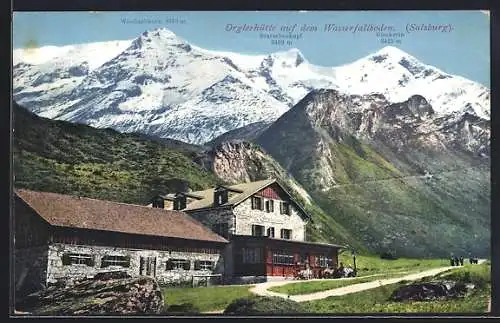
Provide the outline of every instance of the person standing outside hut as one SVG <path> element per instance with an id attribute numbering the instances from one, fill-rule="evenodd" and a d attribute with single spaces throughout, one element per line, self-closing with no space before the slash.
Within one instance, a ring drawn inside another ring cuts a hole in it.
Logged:
<path id="1" fill-rule="evenodd" d="M 460 261 L 460 266 L 463 266 L 464 264 L 464 260 L 463 256 L 460 256 L 459 263 Z"/>

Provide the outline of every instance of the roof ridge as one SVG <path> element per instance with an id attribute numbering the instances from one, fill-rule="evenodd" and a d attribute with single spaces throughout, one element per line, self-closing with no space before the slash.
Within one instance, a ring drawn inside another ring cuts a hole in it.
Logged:
<path id="1" fill-rule="evenodd" d="M 135 218 L 134 214 L 138 216 L 149 215 L 158 220 L 164 218 L 163 222 L 175 221 L 175 226 L 184 223 L 183 227 L 194 229 L 203 238 L 191 236 L 187 230 L 184 236 L 174 229 L 173 237 L 187 239 L 205 241 L 222 242 L 226 243 L 229 241 L 216 233 L 199 221 L 195 219 L 185 212 L 177 210 L 168 210 L 160 208 L 154 208 L 147 206 L 103 200 L 58 193 L 37 191 L 25 189 L 15 189 L 15 197 L 20 199 L 46 221 L 51 225 L 67 227 L 69 225 L 56 220 L 61 216 L 57 215 L 55 218 L 51 216 L 47 217 L 42 214 L 47 214 L 47 208 L 37 202 L 37 200 L 42 201 L 46 199 L 51 207 L 53 207 L 52 200 L 59 206 L 60 201 L 65 204 L 77 207 L 95 204 L 98 209 L 111 209 L 115 208 L 119 210 L 128 208 L 131 213 L 125 212 L 126 218 Z M 157 232 L 147 229 L 143 232 L 135 232 L 134 226 L 124 230 L 122 225 L 107 227 L 101 227 L 104 222 L 97 221 L 98 226 L 88 228 L 94 230 L 100 230 L 129 233 L 134 234 L 157 235 Z M 86 228 L 79 225 L 77 220 L 68 227 Z M 93 219 L 94 214 L 91 210 L 89 214 L 89 219 Z M 165 236 L 160 233 L 159 236 Z"/>
<path id="2" fill-rule="evenodd" d="M 139 207 L 146 208 L 150 209 L 151 207 L 144 205 L 128 203 L 100 199 L 82 196 L 78 196 L 67 194 L 43 191 L 39 191 L 24 189 L 14 189 L 18 191 L 20 190 L 30 192 L 47 194 L 51 194 L 63 196 L 75 199 L 83 199 L 102 202 L 131 206 L 135 207 Z M 170 212 L 186 214 L 187 215 L 186 213 L 178 210 L 170 210 L 159 208 L 156 209 Z"/>

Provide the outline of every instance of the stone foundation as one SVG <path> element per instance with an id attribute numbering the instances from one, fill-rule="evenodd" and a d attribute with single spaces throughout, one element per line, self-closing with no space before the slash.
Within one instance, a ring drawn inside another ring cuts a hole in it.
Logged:
<path id="1" fill-rule="evenodd" d="M 117 248 L 61 244 L 63 243 L 58 243 L 49 245 L 48 252 L 48 259 L 47 282 L 54 283 L 60 280 L 83 278 L 90 278 L 101 272 L 118 271 L 124 271 L 133 277 L 140 275 L 140 261 L 141 257 L 149 257 L 156 260 L 156 265 L 152 264 L 151 273 L 147 276 L 154 276 L 161 285 L 193 284 L 193 275 L 223 274 L 224 270 L 224 261 L 223 256 L 219 253 L 215 254 L 203 253 L 193 253 L 173 251 L 147 250 Z M 75 253 L 93 255 L 94 266 L 89 266 L 85 264 L 77 264 L 63 265 L 63 255 L 66 253 Z M 104 256 L 123 256 L 130 257 L 130 263 L 129 267 L 116 266 L 110 266 L 103 268 L 101 261 Z M 189 260 L 191 264 L 189 270 L 179 269 L 168 270 L 166 264 L 168 259 L 182 259 Z M 194 264 L 195 260 L 213 261 L 215 265 L 213 270 L 194 270 Z M 202 278 L 195 277 L 194 280 L 195 285 L 199 285 Z M 209 283 L 214 283 L 218 277 L 212 277 Z M 142 275 L 147 275 L 144 271 Z"/>

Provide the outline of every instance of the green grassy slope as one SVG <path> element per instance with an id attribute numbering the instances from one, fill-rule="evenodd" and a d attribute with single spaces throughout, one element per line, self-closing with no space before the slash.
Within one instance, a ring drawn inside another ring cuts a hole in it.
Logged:
<path id="1" fill-rule="evenodd" d="M 430 281 L 451 280 L 463 283 L 473 283 L 475 287 L 471 294 L 461 298 L 443 300 L 396 302 L 390 300 L 391 294 L 398 288 L 409 282 L 403 282 L 337 297 L 331 297 L 324 299 L 315 301 L 305 302 L 304 305 L 311 313 L 484 313 L 487 311 L 488 301 L 491 296 L 491 285 L 490 266 L 487 264 L 479 265 L 468 265 L 438 275 L 434 277 L 424 278 L 423 281 Z"/>
<path id="2" fill-rule="evenodd" d="M 465 256 L 470 253 L 488 256 L 490 235 L 489 206 L 489 170 L 485 167 L 467 167 L 436 173 L 432 179 L 427 179 L 421 176 L 412 174 L 399 174 L 388 166 L 389 162 L 385 161 L 374 151 L 366 149 L 363 157 L 354 153 L 354 148 L 341 144 L 332 144 L 331 150 L 339 152 L 335 167 L 344 171 L 343 176 L 346 180 L 326 191 L 315 193 L 317 202 L 327 214 L 331 214 L 359 240 L 366 242 L 369 249 L 381 252 L 391 250 L 401 255 L 419 257 L 448 256 L 451 251 Z"/>
<path id="3" fill-rule="evenodd" d="M 217 182 L 230 182 L 236 180 L 225 174 L 218 176 L 193 161 L 199 158 L 203 153 L 194 146 L 147 137 L 139 134 L 121 134 L 113 130 L 93 128 L 89 126 L 41 118 L 30 113 L 21 107 L 16 106 L 14 111 L 15 115 L 15 132 L 14 159 L 15 187 L 77 195 L 130 203 L 147 204 L 153 194 L 181 190 L 180 186 L 186 181 L 192 190 L 201 190 L 212 186 Z M 315 241 L 334 242 L 340 244 L 348 244 L 362 251 L 366 250 L 361 242 L 357 241 L 339 224 L 333 218 L 329 217 L 315 204 L 308 204 L 297 194 L 295 198 L 301 202 L 312 215 L 315 223 L 308 227 L 308 239 Z M 266 154 L 250 151 L 247 164 L 252 181 L 276 175 L 293 194 L 296 185 L 277 162 Z"/>
<path id="4" fill-rule="evenodd" d="M 396 149 L 389 143 L 378 140 L 358 139 L 320 118 L 312 120 L 304 108 L 296 106 L 271 125 L 257 140 L 258 144 L 270 155 L 286 168 L 311 196 L 328 217 L 332 218 L 350 233 L 356 241 L 362 241 L 370 251 L 379 253 L 387 251 L 396 252 L 399 256 L 416 257 L 447 257 L 452 253 L 466 255 L 471 253 L 481 257 L 488 257 L 490 252 L 490 171 L 488 161 L 481 161 L 461 150 L 431 151 L 420 145 L 417 139 L 412 140 L 410 145 Z M 428 180 L 423 175 L 427 169 L 435 176 Z M 331 226 L 325 221 L 326 228 Z"/>
<path id="5" fill-rule="evenodd" d="M 77 195 L 140 204 L 147 203 L 154 193 L 165 193 L 182 185 L 184 179 L 193 190 L 203 189 L 219 181 L 213 174 L 205 170 L 191 160 L 192 152 L 169 148 L 162 144 L 151 140 L 142 139 L 139 135 L 123 134 L 107 129 L 97 129 L 84 125 L 46 119 L 35 116 L 19 106 L 14 106 L 15 125 L 14 142 L 14 165 L 15 187 Z"/>

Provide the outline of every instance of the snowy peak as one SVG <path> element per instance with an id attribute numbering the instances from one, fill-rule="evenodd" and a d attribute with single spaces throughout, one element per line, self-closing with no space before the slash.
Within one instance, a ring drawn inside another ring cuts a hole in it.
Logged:
<path id="1" fill-rule="evenodd" d="M 280 62 L 282 65 L 282 67 L 297 67 L 301 64 L 305 62 L 307 62 L 304 56 L 300 51 L 300 50 L 296 48 L 295 48 L 290 49 L 290 50 L 271 54 L 270 57 L 276 61 Z"/>
<path id="2" fill-rule="evenodd" d="M 159 28 L 151 31 L 146 31 L 142 33 L 139 37 L 134 40 L 131 46 L 132 49 L 138 49 L 143 47 L 150 48 L 161 49 L 167 46 L 184 46 L 190 49 L 190 45 L 184 40 L 179 37 L 171 31 L 165 28 Z"/>
<path id="3" fill-rule="evenodd" d="M 324 67 L 311 64 L 297 48 L 263 55 L 249 55 L 203 49 L 191 44 L 165 27 L 144 32 L 133 40 L 104 42 L 57 47 L 49 46 L 36 49 L 14 51 L 13 83 L 15 100 L 41 116 L 88 124 L 98 127 L 111 127 L 123 132 L 140 131 L 162 137 L 197 143 L 208 141 L 223 133 L 258 122 L 271 123 L 313 91 L 318 89 L 335 90 L 352 98 L 352 106 L 360 111 L 370 106 L 372 101 L 403 102 L 417 94 L 426 98 L 437 115 L 466 111 L 489 120 L 490 92 L 488 88 L 461 77 L 447 74 L 434 67 L 425 64 L 396 47 L 388 46 L 352 63 L 336 67 Z M 370 100 L 356 98 L 368 96 Z M 28 56 L 31 52 L 40 54 Z"/>
<path id="4" fill-rule="evenodd" d="M 392 46 L 387 46 L 383 48 L 372 54 L 368 56 L 370 58 L 376 62 L 382 61 L 386 59 L 389 59 L 395 61 L 399 61 L 404 58 L 416 59 L 412 56 L 400 49 L 396 47 Z"/>
<path id="5" fill-rule="evenodd" d="M 13 50 L 13 64 L 16 65 L 21 63 L 33 65 L 39 65 L 46 64 L 63 66 L 65 65 L 80 64 L 86 61 L 89 65 L 90 69 L 94 69 L 113 58 L 126 49 L 130 44 L 132 40 L 126 40 L 122 41 L 112 41 L 62 46 L 45 46 L 37 48 L 21 48 Z"/>
<path id="6" fill-rule="evenodd" d="M 409 72 L 411 76 L 418 78 L 421 77 L 427 77 L 433 74 L 444 74 L 435 68 L 424 64 L 418 60 L 418 59 L 396 47 L 392 46 L 387 46 L 363 59 L 359 61 L 363 61 L 369 60 L 377 64 L 382 65 L 385 69 L 392 70 L 399 68 L 404 73 Z M 403 71 L 400 67 L 404 67 Z"/>

